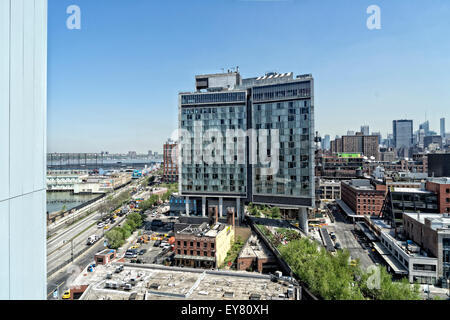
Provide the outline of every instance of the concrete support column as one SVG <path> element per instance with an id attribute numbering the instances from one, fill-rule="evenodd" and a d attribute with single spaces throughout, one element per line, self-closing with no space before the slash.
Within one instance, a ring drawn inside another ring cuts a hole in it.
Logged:
<path id="1" fill-rule="evenodd" d="M 206 217 L 206 197 L 202 197 L 202 217 Z"/>
<path id="2" fill-rule="evenodd" d="M 222 218 L 223 216 L 223 197 L 219 197 L 219 217 Z"/>
<path id="3" fill-rule="evenodd" d="M 299 208 L 298 216 L 300 230 L 301 228 L 307 235 L 308 233 L 308 212 L 306 207 L 303 207 Z"/>
<path id="4" fill-rule="evenodd" d="M 189 197 L 186 197 L 186 205 L 185 203 L 186 207 L 186 215 L 189 216 L 190 214 L 189 215 L 190 210 L 189 203 Z"/>
<path id="5" fill-rule="evenodd" d="M 240 223 L 241 221 L 241 209 L 240 200 L 239 196 L 236 200 L 236 206 L 237 218 Z"/>

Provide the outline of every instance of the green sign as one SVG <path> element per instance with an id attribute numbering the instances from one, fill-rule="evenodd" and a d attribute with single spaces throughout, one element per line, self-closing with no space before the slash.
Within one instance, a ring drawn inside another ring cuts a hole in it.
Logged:
<path id="1" fill-rule="evenodd" d="M 342 158 L 361 158 L 361 154 L 359 153 L 338 153 L 338 156 Z"/>

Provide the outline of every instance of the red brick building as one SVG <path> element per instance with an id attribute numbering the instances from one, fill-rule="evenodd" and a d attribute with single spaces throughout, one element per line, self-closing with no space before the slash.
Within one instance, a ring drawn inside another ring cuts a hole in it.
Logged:
<path id="1" fill-rule="evenodd" d="M 102 251 L 97 253 L 94 257 L 94 258 L 96 265 L 105 265 L 110 263 L 116 256 L 116 250 L 110 249 L 106 249 Z"/>
<path id="2" fill-rule="evenodd" d="M 450 178 L 436 178 L 430 181 L 427 181 L 426 186 L 426 190 L 436 193 L 438 200 L 438 207 L 439 213 L 450 213 Z"/>
<path id="3" fill-rule="evenodd" d="M 175 254 L 174 258 L 176 266 L 181 266 L 199 268 L 211 268 L 221 266 L 234 239 L 234 226 L 222 224 L 216 222 L 216 224 L 209 226 L 206 222 L 198 226 L 191 225 L 175 233 L 175 239 L 174 248 Z"/>
<path id="4" fill-rule="evenodd" d="M 177 143 L 169 141 L 163 146 L 163 176 L 162 178 L 163 182 L 173 183 L 178 182 L 178 147 Z"/>
<path id="5" fill-rule="evenodd" d="M 386 186 L 381 184 L 373 184 L 369 179 L 354 179 L 341 182 L 341 200 L 357 215 L 370 215 L 379 216 L 381 212 L 386 196 Z"/>

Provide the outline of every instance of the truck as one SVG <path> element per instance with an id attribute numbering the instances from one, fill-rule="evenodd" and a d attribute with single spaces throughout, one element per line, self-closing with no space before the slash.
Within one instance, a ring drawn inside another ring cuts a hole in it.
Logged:
<path id="1" fill-rule="evenodd" d="M 100 238 L 96 235 L 92 235 L 88 237 L 87 241 L 87 245 L 91 245 L 98 241 L 99 239 Z"/>

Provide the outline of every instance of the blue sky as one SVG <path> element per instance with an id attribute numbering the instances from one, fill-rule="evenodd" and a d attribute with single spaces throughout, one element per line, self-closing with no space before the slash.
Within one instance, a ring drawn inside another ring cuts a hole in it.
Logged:
<path id="1" fill-rule="evenodd" d="M 439 118 L 446 117 L 450 128 L 450 0 L 397 0 L 393 1 L 335 0 L 183 0 L 107 0 L 49 0 L 48 71 L 48 152 L 93 152 L 162 151 L 162 144 L 177 127 L 177 93 L 194 89 L 194 75 L 204 73 L 211 73 L 238 66 L 243 77 L 259 76 L 269 71 L 302 73 L 312 73 L 315 79 L 315 104 L 316 128 L 321 134 L 340 135 L 368 123 L 372 131 L 380 131 L 384 136 L 392 131 L 392 119 L 413 118 L 415 129 L 427 117 L 433 130 L 439 132 Z M 66 29 L 66 8 L 73 3 L 81 7 L 81 30 Z M 367 30 L 367 7 L 373 3 L 381 8 L 381 30 Z"/>

